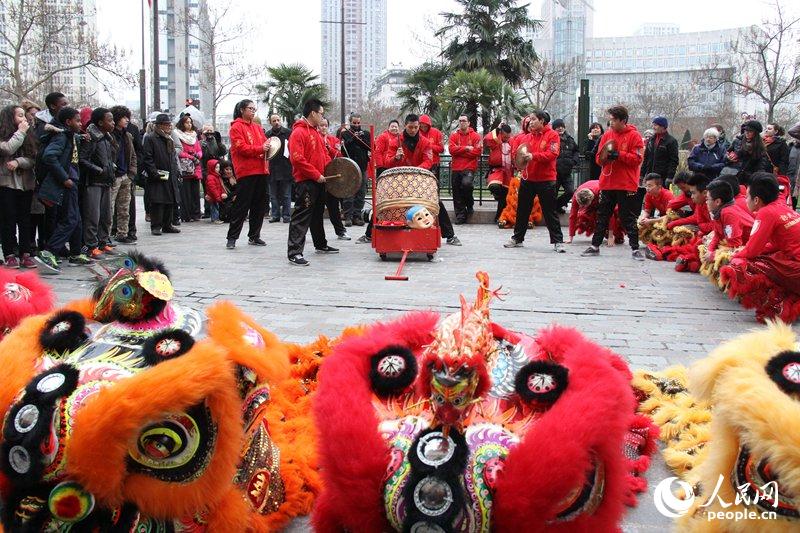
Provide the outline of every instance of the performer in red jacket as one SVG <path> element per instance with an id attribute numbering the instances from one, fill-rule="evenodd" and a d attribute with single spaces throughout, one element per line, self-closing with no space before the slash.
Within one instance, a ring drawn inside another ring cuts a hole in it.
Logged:
<path id="1" fill-rule="evenodd" d="M 663 179 L 658 173 L 648 173 L 644 178 L 644 182 L 646 191 L 643 210 L 639 218 L 639 223 L 643 225 L 651 225 L 667 214 L 669 204 L 673 199 L 673 195 L 669 189 L 663 187 Z"/>
<path id="2" fill-rule="evenodd" d="M 512 157 L 516 158 L 516 153 L 523 144 L 528 149 L 527 166 L 522 174 L 519 191 L 516 222 L 513 237 L 503 246 L 507 248 L 521 247 L 528 228 L 527 223 L 536 196 L 538 195 L 550 238 L 556 252 L 564 253 L 563 237 L 556 205 L 557 192 L 556 181 L 556 161 L 560 151 L 560 137 L 549 125 L 549 116 L 545 111 L 537 110 L 532 113 L 528 122 L 530 133 L 523 138 L 515 150 L 512 146 Z"/>
<path id="3" fill-rule="evenodd" d="M 482 149 L 481 136 L 470 127 L 468 117 L 462 114 L 459 118 L 459 128 L 450 135 L 448 146 L 451 157 L 451 186 L 455 215 L 455 224 L 463 224 L 467 222 L 468 216 L 472 214 L 474 209 L 474 200 L 473 195 L 474 179 Z"/>
<path id="4" fill-rule="evenodd" d="M 384 158 L 388 149 L 389 140 L 392 136 L 397 137 L 400 133 L 400 128 L 399 121 L 392 119 L 389 123 L 386 131 L 377 136 L 375 140 L 373 155 L 373 160 L 375 165 L 376 177 L 379 177 L 380 175 L 388 166 Z"/>
<path id="5" fill-rule="evenodd" d="M 265 242 L 259 237 L 267 207 L 269 170 L 266 155 L 269 145 L 264 132 L 260 125 L 252 121 L 256 112 L 255 102 L 246 98 L 236 105 L 229 134 L 231 143 L 230 154 L 238 181 L 237 193 L 230 212 L 230 224 L 227 236 L 226 248 L 233 249 L 242 229 L 245 219 L 249 217 L 248 245 L 266 246 Z"/>
<path id="6" fill-rule="evenodd" d="M 710 233 L 715 228 L 706 201 L 706 188 L 708 184 L 708 178 L 701 174 L 694 174 L 686 181 L 689 188 L 689 193 L 694 203 L 694 210 L 692 214 L 686 217 L 675 220 L 667 224 L 667 229 L 672 229 L 678 226 L 684 226 L 689 225 L 698 227 L 698 231 L 701 236 Z"/>
<path id="7" fill-rule="evenodd" d="M 497 208 L 494 220 L 496 224 L 506 206 L 509 184 L 513 175 L 513 170 L 511 156 L 511 127 L 507 124 L 501 124 L 495 129 L 488 133 L 484 138 L 484 143 L 489 149 L 487 182 L 488 188 L 497 202 Z"/>
<path id="8" fill-rule="evenodd" d="M 645 257 L 639 247 L 637 219 L 641 206 L 637 198 L 640 168 L 643 158 L 643 143 L 641 135 L 635 127 L 628 124 L 628 109 L 618 104 L 608 109 L 609 128 L 600 139 L 596 160 L 601 167 L 600 184 L 601 194 L 597 227 L 592 239 L 592 244 L 580 255 L 585 256 L 598 256 L 600 244 L 607 231 L 615 207 L 619 204 L 619 215 L 628 235 L 633 259 L 643 261 Z"/>
<path id="9" fill-rule="evenodd" d="M 290 222 L 288 241 L 288 259 L 293 265 L 306 266 L 310 264 L 303 256 L 306 235 L 310 227 L 314 248 L 319 253 L 339 253 L 338 249 L 329 246 L 326 239 L 323 222 L 325 204 L 324 169 L 330 159 L 324 140 L 318 129 L 323 119 L 323 104 L 317 99 L 310 99 L 304 103 L 303 117 L 295 122 L 289 140 L 290 159 L 292 164 L 292 172 L 295 180 L 294 189 L 295 202 Z"/>
<path id="10" fill-rule="evenodd" d="M 717 179 L 709 184 L 706 190 L 707 207 L 711 215 L 714 227 L 711 241 L 708 245 L 705 259 L 708 263 L 714 260 L 714 254 L 717 248 L 721 243 L 730 248 L 738 248 L 747 243 L 754 221 L 752 214 L 735 203 L 733 191 L 728 182 Z"/>
<path id="11" fill-rule="evenodd" d="M 438 129 L 433 126 L 430 117 L 426 114 L 421 115 L 419 120 L 420 124 L 420 134 L 428 139 L 430 143 L 433 156 L 433 162 L 431 170 L 437 177 L 437 181 L 439 179 L 440 157 L 444 150 L 443 139 L 443 133 Z"/>

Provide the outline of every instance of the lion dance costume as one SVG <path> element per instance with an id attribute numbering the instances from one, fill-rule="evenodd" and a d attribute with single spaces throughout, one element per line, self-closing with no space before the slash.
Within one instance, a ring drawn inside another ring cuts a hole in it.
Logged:
<path id="1" fill-rule="evenodd" d="M 38 275 L 33 271 L 25 271 L 13 270 L 0 267 L 0 341 L 27 316 L 43 313 L 48 311 L 52 308 L 54 297 L 49 287 L 39 279 Z"/>
<path id="2" fill-rule="evenodd" d="M 514 176 L 510 179 L 506 201 L 506 205 L 499 217 L 498 221 L 498 225 L 500 229 L 513 228 L 516 222 L 520 181 L 519 176 Z M 529 218 L 529 227 L 539 224 L 543 219 L 543 215 L 538 196 L 534 199 L 534 203 Z"/>
<path id="3" fill-rule="evenodd" d="M 314 409 L 319 430 L 320 469 L 324 484 L 312 517 L 316 532 L 449 531 L 610 531 L 618 528 L 626 503 L 635 503 L 635 492 L 644 489 L 640 473 L 646 469 L 653 446 L 649 422 L 634 413 L 635 404 L 627 365 L 610 351 L 592 343 L 572 329 L 554 326 L 532 337 L 505 329 L 489 320 L 489 302 L 497 293 L 489 290 L 487 275 L 478 273 L 480 284 L 475 304 L 469 305 L 462 297 L 461 310 L 439 323 L 435 312 L 412 312 L 392 322 L 377 324 L 340 342 L 322 366 Z"/>
<path id="4" fill-rule="evenodd" d="M 747 532 L 786 533 L 800 530 L 800 450 L 797 433 L 800 422 L 800 355 L 797 336 L 790 327 L 781 323 L 771 323 L 767 327 L 745 334 L 718 347 L 705 359 L 697 362 L 687 372 L 680 367 L 670 369 L 659 375 L 638 373 L 634 384 L 643 393 L 642 412 L 649 412 L 661 427 L 661 437 L 667 445 L 664 454 L 668 464 L 684 479 L 684 491 L 690 487 L 693 498 L 686 494 L 672 494 L 671 502 L 681 516 L 677 522 L 681 532 Z"/>
<path id="5" fill-rule="evenodd" d="M 1 520 L 6 531 L 113 531 L 216 532 L 271 531 L 282 527 L 294 516 L 309 513 L 318 484 L 307 388 L 291 372 L 286 346 L 231 304 L 221 303 L 207 310 L 207 318 L 173 301 L 173 289 L 163 264 L 134 254 L 96 291 L 92 300 L 76 302 L 55 313 L 28 318 L 0 343 L 0 365 L 5 370 L 0 386 L 0 410 L 4 419 L 0 444 L 0 493 L 3 502 Z"/>

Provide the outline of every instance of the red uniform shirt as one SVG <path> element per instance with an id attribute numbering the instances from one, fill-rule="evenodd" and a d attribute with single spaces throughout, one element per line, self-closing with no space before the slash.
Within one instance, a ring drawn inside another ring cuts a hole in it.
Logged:
<path id="1" fill-rule="evenodd" d="M 516 150 L 512 147 L 512 157 L 516 157 L 516 152 L 522 144 L 526 145 L 532 157 L 522 175 L 522 179 L 534 182 L 542 182 L 555 181 L 557 176 L 556 169 L 556 163 L 560 150 L 560 135 L 546 124 L 542 129 L 536 132 L 532 132 L 521 138 Z"/>
<path id="2" fill-rule="evenodd" d="M 341 157 L 341 139 L 340 139 L 334 135 L 327 134 L 325 138 L 328 155 L 331 159 Z"/>
<path id="3" fill-rule="evenodd" d="M 399 136 L 390 136 L 387 149 L 385 153 L 384 160 L 387 168 L 406 166 L 412 166 L 430 170 L 433 163 L 433 156 L 429 141 L 422 135 L 418 133 L 418 141 L 414 151 L 412 152 L 407 144 L 403 143 L 403 156 L 400 160 L 394 159 L 399 147 L 404 138 L 402 131 Z"/>
<path id="4" fill-rule="evenodd" d="M 734 198 L 734 202 L 739 206 L 749 213 L 749 210 L 747 206 L 746 195 L 747 191 L 747 187 L 743 185 L 740 185 L 739 195 L 738 193 Z"/>
<path id="5" fill-rule="evenodd" d="M 595 215 L 599 206 L 600 186 L 598 180 L 591 180 L 584 183 L 578 187 L 572 197 L 571 207 L 569 219 L 569 233 L 570 237 L 576 236 L 578 221 L 580 216 L 584 216 L 590 214 Z M 579 206 L 577 199 L 577 192 L 585 189 L 589 189 L 594 193 L 594 197 L 591 203 L 586 206 Z"/>
<path id="6" fill-rule="evenodd" d="M 627 125 L 621 133 L 609 128 L 600 139 L 596 159 L 597 164 L 601 166 L 600 182 L 601 190 L 614 190 L 637 191 L 639 183 L 640 169 L 643 159 L 643 142 L 640 134 L 635 126 Z M 601 152 L 609 142 L 614 142 L 614 150 L 620 154 L 616 160 L 607 160 L 602 164 L 600 160 Z"/>
<path id="7" fill-rule="evenodd" d="M 685 193 L 681 192 L 670 201 L 668 205 L 668 210 L 672 210 L 679 211 L 684 207 L 688 207 L 693 208 L 694 204 L 690 196 Z"/>
<path id="8" fill-rule="evenodd" d="M 427 138 L 430 143 L 433 156 L 433 164 L 435 165 L 440 163 L 440 154 L 444 152 L 443 137 L 443 133 L 437 128 L 433 127 L 429 115 L 420 115 L 420 124 L 426 124 L 430 127 L 427 132 L 423 132 L 420 128 L 420 133 Z"/>
<path id="9" fill-rule="evenodd" d="M 266 141 L 266 136 L 260 125 L 253 122 L 247 122 L 240 117 L 232 122 L 229 133 L 231 145 L 230 152 L 232 162 L 238 180 L 253 175 L 269 174 L 269 169 L 263 146 Z"/>
<path id="10" fill-rule="evenodd" d="M 452 159 L 451 166 L 451 171 L 455 172 L 462 171 L 476 171 L 482 148 L 480 135 L 471 128 L 465 133 L 458 129 L 450 135 L 448 147 Z"/>
<path id="11" fill-rule="evenodd" d="M 388 130 L 382 133 L 376 138 L 374 147 L 373 160 L 376 168 L 386 168 L 387 166 L 384 160 L 385 153 L 388 147 L 388 142 L 391 135 Z"/>
<path id="12" fill-rule="evenodd" d="M 758 210 L 755 214 L 755 218 L 746 247 L 734 255 L 738 258 L 751 259 L 761 255 L 782 251 L 792 259 L 800 259 L 800 214 L 784 204 L 782 200 L 778 199 Z"/>
<path id="13" fill-rule="evenodd" d="M 330 160 L 322 137 L 318 130 L 302 117 L 294 123 L 289 140 L 290 159 L 292 164 L 292 173 L 296 182 L 308 180 L 318 181 L 323 175 L 325 167 Z"/>
<path id="14" fill-rule="evenodd" d="M 724 242 L 727 246 L 734 248 L 747 243 L 754 222 L 753 215 L 733 202 L 733 204 L 722 207 L 719 217 L 713 221 L 714 227 L 714 233 L 711 242 L 709 243 L 708 250 L 713 252 L 717 248 L 720 242 Z"/>
<path id="15" fill-rule="evenodd" d="M 670 229 L 682 225 L 697 225 L 701 234 L 706 234 L 712 231 L 714 227 L 706 202 L 704 201 L 699 204 L 694 204 L 694 212 L 690 216 L 678 219 L 668 223 L 667 227 Z"/>
<path id="16" fill-rule="evenodd" d="M 653 217 L 656 211 L 662 216 L 666 214 L 669 204 L 673 199 L 673 195 L 669 189 L 662 187 L 657 196 L 654 196 L 648 193 L 645 194 L 644 205 L 644 209 L 650 212 Z"/>
<path id="17" fill-rule="evenodd" d="M 503 142 L 500 136 L 493 130 L 484 137 L 483 142 L 485 146 L 489 148 L 488 166 L 491 168 L 488 180 L 489 185 L 494 182 L 502 183 L 503 186 L 508 186 L 513 175 L 513 171 L 511 159 L 511 147 L 510 142 Z"/>

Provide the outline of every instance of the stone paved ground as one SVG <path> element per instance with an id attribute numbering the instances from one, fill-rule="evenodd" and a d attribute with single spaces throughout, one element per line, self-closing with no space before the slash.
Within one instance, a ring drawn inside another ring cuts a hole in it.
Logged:
<path id="1" fill-rule="evenodd" d="M 546 228 L 539 227 L 529 234 L 524 248 L 508 250 L 501 247 L 511 233 L 484 224 L 455 227 L 464 247 L 443 246 L 433 263 L 422 258 L 409 262 L 406 268 L 410 281 L 384 281 L 383 275 L 393 271 L 397 261 L 381 262 L 370 246 L 353 243 L 363 228 L 350 228 L 354 241 L 329 241 L 342 251 L 337 255 L 315 255 L 309 238 L 306 256 L 312 265 L 301 269 L 286 262 L 287 224 L 264 224 L 262 237 L 269 245 L 265 248 L 247 246 L 246 229 L 235 250 L 224 249 L 227 225 L 214 226 L 206 221 L 181 225 L 182 235 L 151 236 L 141 218 L 138 250 L 163 259 L 171 271 L 179 300 L 198 308 L 222 299 L 231 300 L 285 340 L 302 343 L 311 341 L 317 334 L 336 336 L 345 326 L 390 318 L 407 310 L 429 308 L 445 313 L 456 311 L 460 292 L 471 299 L 476 289 L 475 270 L 482 269 L 489 272 L 493 286 L 501 285 L 509 295 L 492 306 L 493 319 L 509 328 L 529 332 L 554 322 L 575 326 L 592 339 L 621 353 L 635 369 L 659 369 L 672 364 L 687 364 L 702 357 L 720 341 L 757 326 L 751 314 L 719 294 L 703 276 L 675 272 L 669 263 L 632 261 L 628 247 L 603 248 L 599 258 L 578 257 L 588 243 L 583 237 L 568 247 L 568 254 L 555 254 L 548 243 Z M 655 511 L 651 492 L 656 483 L 669 475 L 659 458 L 649 472 L 650 493 L 641 497 L 639 507 L 629 512 L 625 521 L 625 531 L 666 531 L 670 522 Z M 93 283 L 87 269 L 66 267 L 60 276 L 49 278 L 61 302 L 88 294 Z M 309 530 L 303 520 L 292 531 Z M 335 235 L 326 221 L 327 236 Z"/>

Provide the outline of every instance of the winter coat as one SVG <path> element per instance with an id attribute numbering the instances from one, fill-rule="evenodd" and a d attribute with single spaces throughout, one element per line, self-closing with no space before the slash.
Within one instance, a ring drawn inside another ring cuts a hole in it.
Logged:
<path id="1" fill-rule="evenodd" d="M 80 144 L 81 136 L 77 136 L 55 119 L 49 124 L 45 125 L 42 135 L 39 140 L 41 144 L 46 144 L 42 154 L 42 164 L 45 168 L 46 173 L 36 197 L 49 204 L 61 205 L 65 189 L 64 184 L 68 179 L 72 179 L 76 188 L 80 179 L 78 170 L 79 162 L 78 147 L 76 143 Z M 75 167 L 72 173 L 70 167 Z"/>
<path id="2" fill-rule="evenodd" d="M 221 203 L 223 200 L 222 195 L 223 193 L 227 194 L 222 184 L 222 180 L 220 176 L 216 171 L 215 168 L 218 163 L 218 159 L 212 159 L 207 162 L 206 169 L 206 192 L 210 202 L 217 204 Z"/>
<path id="3" fill-rule="evenodd" d="M 590 180 L 599 180 L 601 170 L 601 166 L 597 164 L 596 160 L 597 150 L 599 146 L 600 137 L 593 139 L 589 139 L 587 142 L 586 149 L 584 152 L 584 157 L 589 163 L 589 170 Z"/>
<path id="4" fill-rule="evenodd" d="M 388 145 L 390 137 L 393 136 L 388 130 L 377 136 L 375 143 L 375 151 L 373 155 L 373 159 L 376 169 L 384 169 L 388 167 L 388 165 L 385 160 L 385 156 L 388 149 Z"/>
<path id="5" fill-rule="evenodd" d="M 641 136 L 635 126 L 628 124 L 620 133 L 610 128 L 604 133 L 600 140 L 596 160 L 599 165 L 601 152 L 609 142 L 613 142 L 614 150 L 619 154 L 617 159 L 613 160 L 607 159 L 602 166 L 600 180 L 600 190 L 614 190 L 637 191 L 638 189 L 643 144 Z"/>
<path id="6" fill-rule="evenodd" d="M 212 135 L 208 136 L 204 134 L 200 134 L 202 152 L 201 165 L 201 169 L 205 177 L 208 164 L 209 161 L 222 159 L 228 152 L 228 148 L 222 143 L 221 135 L 218 131 L 214 131 Z"/>
<path id="7" fill-rule="evenodd" d="M 266 131 L 267 138 L 276 137 L 281 140 L 281 144 L 278 153 L 269 163 L 269 167 L 271 179 L 281 181 L 292 181 L 292 166 L 289 158 L 285 155 L 287 152 L 286 148 L 291 134 L 291 130 L 285 127 L 281 126 L 278 132 L 271 128 Z"/>
<path id="8" fill-rule="evenodd" d="M 427 132 L 423 132 L 421 128 L 419 131 L 429 141 L 433 156 L 433 165 L 438 165 L 440 162 L 440 155 L 444 152 L 443 133 L 438 129 L 432 126 L 432 123 L 429 115 L 422 114 L 419 120 L 420 124 L 425 124 L 430 127 Z"/>
<path id="9" fill-rule="evenodd" d="M 765 145 L 770 163 L 773 168 L 772 172 L 777 175 L 788 175 L 789 167 L 789 160 L 790 150 L 786 141 L 783 137 L 775 136 L 772 141 Z"/>
<path id="10" fill-rule="evenodd" d="M 660 175 L 665 183 L 671 183 L 677 169 L 678 163 L 678 143 L 676 139 L 667 132 L 665 132 L 657 147 L 655 135 L 648 140 L 645 150 L 643 162 L 640 169 L 640 176 L 644 176 L 649 173 L 656 173 Z"/>
<path id="11" fill-rule="evenodd" d="M 406 166 L 410 166 L 430 170 L 433 164 L 433 154 L 430 143 L 419 131 L 417 135 L 418 139 L 413 152 L 405 141 L 404 131 L 398 136 L 390 135 L 387 146 L 387 150 L 383 157 L 384 164 L 390 168 Z M 400 160 L 395 159 L 399 148 L 402 142 L 402 151 L 403 155 Z"/>
<path id="12" fill-rule="evenodd" d="M 532 132 L 521 138 L 523 142 L 515 148 L 512 145 L 512 159 L 516 159 L 516 152 L 522 144 L 525 144 L 532 157 L 522 175 L 522 179 L 534 182 L 542 182 L 553 181 L 557 180 L 556 161 L 560 152 L 560 135 L 548 125 L 545 125 L 541 130 Z"/>
<path id="13" fill-rule="evenodd" d="M 144 172 L 147 178 L 146 186 L 149 202 L 159 204 L 176 204 L 180 194 L 178 178 L 180 176 L 173 138 L 165 136 L 154 130 L 144 135 L 143 142 L 143 152 L 142 159 Z M 160 178 L 159 170 L 169 172 L 168 179 L 164 180 Z"/>
<path id="14" fill-rule="evenodd" d="M 480 135 L 473 128 L 469 128 L 465 134 L 458 129 L 452 133 L 449 138 L 448 148 L 451 156 L 451 171 L 455 172 L 464 171 L 476 171 L 481 154 L 482 148 L 482 140 Z"/>
<path id="15" fill-rule="evenodd" d="M 138 173 L 138 158 L 136 152 L 132 134 L 126 130 L 123 132 L 116 130 L 112 134 L 120 150 L 123 150 L 127 158 L 127 168 L 126 175 L 134 180 Z M 120 139 L 124 139 L 124 146 L 120 143 Z M 120 174 L 119 169 L 117 169 L 117 174 Z"/>
<path id="16" fill-rule="evenodd" d="M 195 163 L 193 174 L 181 174 L 184 180 L 202 180 L 202 168 L 201 163 L 203 155 L 201 141 L 197 138 L 193 144 L 184 143 L 181 139 L 181 151 L 178 155 L 179 159 L 190 160 Z M 196 157 L 198 161 L 194 161 Z"/>
<path id="17" fill-rule="evenodd" d="M 294 180 L 298 182 L 309 180 L 316 181 L 323 176 L 324 168 L 331 159 L 325 147 L 325 143 L 319 131 L 304 118 L 296 121 L 293 127 L 289 142 L 290 155 Z M 239 177 L 237 168 L 237 178 Z"/>
<path id="18" fill-rule="evenodd" d="M 725 166 L 725 153 L 724 148 L 718 141 L 710 148 L 706 147 L 703 141 L 693 148 L 688 158 L 688 166 L 690 170 L 701 173 L 712 179 L 717 177 Z"/>
<path id="19" fill-rule="evenodd" d="M 0 141 L 0 187 L 4 187 L 17 190 L 30 191 L 35 188 L 35 178 L 32 170 L 34 165 L 34 160 L 35 154 L 23 154 L 21 149 L 28 134 L 33 134 L 30 130 L 27 134 L 17 130 L 12 135 L 8 140 Z M 16 161 L 18 166 L 16 170 L 12 172 L 7 169 L 6 164 L 11 161 Z"/>
<path id="20" fill-rule="evenodd" d="M 345 155 L 356 162 L 363 173 L 365 172 L 370 161 L 371 141 L 370 131 L 360 130 L 356 132 L 350 129 L 346 129 L 341 132 L 340 136 L 343 143 L 343 151 Z"/>
<path id="21" fill-rule="evenodd" d="M 768 172 L 772 172 L 772 166 L 765 150 L 760 157 L 756 158 L 752 156 L 751 152 L 744 148 L 744 142 L 742 137 L 737 137 L 733 142 L 728 153 L 735 153 L 738 159 L 734 162 L 729 160 L 726 164 L 748 174 L 763 171 Z"/>
<path id="22" fill-rule="evenodd" d="M 266 175 L 270 174 L 268 162 L 266 158 L 263 146 L 266 140 L 264 131 L 259 124 L 252 122 L 247 122 L 240 117 L 232 122 L 229 134 L 231 143 L 230 154 L 237 178 L 241 180 L 253 175 Z"/>
<path id="23" fill-rule="evenodd" d="M 561 176 L 570 175 L 575 166 L 579 163 L 579 149 L 577 144 L 573 137 L 565 132 L 560 136 L 560 151 L 556 163 L 556 170 L 558 175 Z"/>
<path id="24" fill-rule="evenodd" d="M 88 186 L 110 186 L 114 183 L 118 145 L 111 135 L 103 132 L 94 124 L 87 126 L 88 142 L 81 143 L 79 152 L 80 156 L 80 165 L 83 181 Z"/>
<path id="25" fill-rule="evenodd" d="M 794 142 L 791 146 L 790 150 L 788 170 L 788 176 L 792 182 L 793 187 L 797 180 L 798 172 L 800 165 L 800 143 Z"/>

